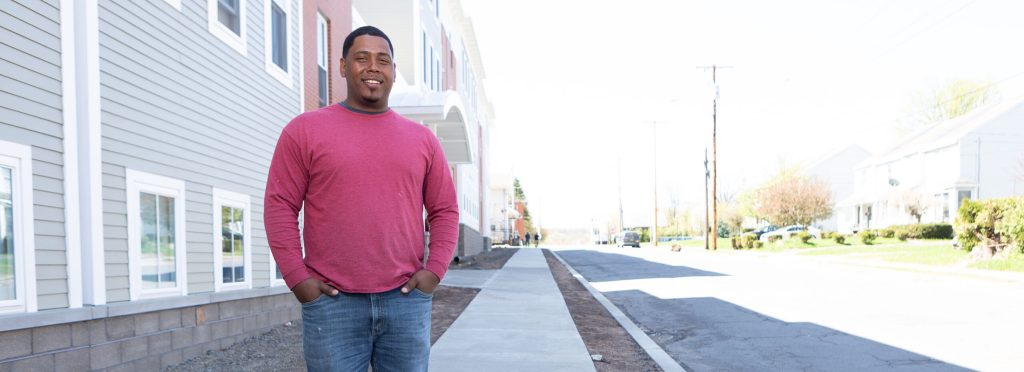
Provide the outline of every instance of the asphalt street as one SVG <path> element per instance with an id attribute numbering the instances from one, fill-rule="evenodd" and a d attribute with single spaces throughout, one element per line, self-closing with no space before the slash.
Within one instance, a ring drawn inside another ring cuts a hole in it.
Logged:
<path id="1" fill-rule="evenodd" d="M 964 275 L 958 272 L 942 272 L 874 267 L 786 254 L 749 252 L 706 252 L 700 248 L 673 252 L 663 248 L 572 247 L 556 251 L 685 368 L 695 371 L 727 370 L 732 371 L 798 370 L 805 371 L 960 371 L 964 370 L 1021 371 L 1024 365 L 1024 353 L 1019 352 L 1020 336 L 1024 334 L 1024 275 Z"/>

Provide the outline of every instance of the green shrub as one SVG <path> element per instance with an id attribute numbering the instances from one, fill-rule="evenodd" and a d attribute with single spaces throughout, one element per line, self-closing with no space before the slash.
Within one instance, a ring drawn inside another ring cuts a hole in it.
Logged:
<path id="1" fill-rule="evenodd" d="M 908 232 L 904 231 L 900 231 L 896 233 L 896 238 L 900 241 L 902 242 L 907 240 L 909 237 L 909 236 Z"/>
<path id="2" fill-rule="evenodd" d="M 893 238 L 895 235 L 895 231 L 891 228 L 886 228 L 878 230 L 878 236 L 884 238 Z"/>
<path id="3" fill-rule="evenodd" d="M 871 245 L 877 239 L 878 235 L 874 231 L 868 230 L 864 230 L 860 232 L 859 231 L 858 236 L 861 242 L 866 245 Z"/>
<path id="4" fill-rule="evenodd" d="M 1007 198 L 979 200 L 965 200 L 958 211 L 955 230 L 958 241 L 961 247 L 966 250 L 970 250 L 980 243 L 984 242 L 995 245 L 1012 245 L 1019 252 L 1024 252 L 1024 196 Z"/>
<path id="5" fill-rule="evenodd" d="M 833 235 L 835 234 L 834 232 L 826 231 L 822 231 L 821 234 L 821 239 L 832 239 Z"/>
<path id="6" fill-rule="evenodd" d="M 768 237 L 768 243 L 774 243 L 778 241 L 782 240 L 782 236 L 778 235 L 772 235 Z"/>
<path id="7" fill-rule="evenodd" d="M 734 250 L 742 249 L 743 247 L 740 238 L 734 236 L 730 238 L 731 245 Z"/>
<path id="8" fill-rule="evenodd" d="M 951 239 L 953 236 L 953 226 L 949 224 L 943 224 L 921 224 L 901 225 L 891 226 L 890 228 L 898 235 L 902 232 L 906 233 L 908 238 L 913 239 Z"/>
<path id="9" fill-rule="evenodd" d="M 742 243 L 744 248 L 751 249 L 756 248 L 760 248 L 757 243 L 759 243 L 757 236 L 753 234 L 744 234 Z"/>
<path id="10" fill-rule="evenodd" d="M 753 248 L 761 248 L 764 246 L 764 242 L 763 242 L 759 240 L 755 240 L 753 246 Z"/>
<path id="11" fill-rule="evenodd" d="M 832 237 L 837 244 L 845 244 L 845 236 L 841 234 L 837 233 L 834 233 Z"/>
<path id="12" fill-rule="evenodd" d="M 806 244 L 811 240 L 812 236 L 809 232 L 805 231 L 800 231 L 797 235 L 797 236 L 802 243 Z"/>

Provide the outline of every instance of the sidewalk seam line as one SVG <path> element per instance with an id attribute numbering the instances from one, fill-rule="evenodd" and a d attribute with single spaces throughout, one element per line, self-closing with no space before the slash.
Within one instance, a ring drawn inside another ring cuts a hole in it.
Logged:
<path id="1" fill-rule="evenodd" d="M 615 319 L 629 334 L 634 340 L 659 366 L 663 371 L 668 372 L 687 371 L 689 370 L 678 363 L 644 332 L 616 306 L 599 291 L 595 288 L 579 273 L 553 250 L 549 250 L 568 270 L 573 277 L 585 287 L 588 291 Z"/>

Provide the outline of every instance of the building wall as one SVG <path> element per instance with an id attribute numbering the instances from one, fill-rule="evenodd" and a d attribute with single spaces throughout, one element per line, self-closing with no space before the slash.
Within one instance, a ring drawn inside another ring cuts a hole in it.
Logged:
<path id="1" fill-rule="evenodd" d="M 318 94 L 319 84 L 317 76 L 317 26 L 316 19 L 317 13 L 323 15 L 329 22 L 328 50 L 329 98 L 328 103 L 334 103 L 342 101 L 347 97 L 347 88 L 345 80 L 341 75 L 339 62 L 343 57 L 342 53 L 344 39 L 352 30 L 352 6 L 350 0 L 304 0 L 303 4 L 303 49 L 305 97 L 304 109 L 308 111 L 318 109 Z"/>
<path id="2" fill-rule="evenodd" d="M 188 293 L 206 292 L 214 290 L 212 188 L 218 188 L 249 195 L 252 202 L 252 260 L 254 285 L 264 286 L 269 284 L 269 251 L 263 230 L 262 198 L 267 168 L 281 128 L 300 111 L 298 36 L 297 2 L 291 2 L 289 53 L 290 88 L 266 71 L 264 52 L 264 9 L 262 1 L 246 1 L 246 20 L 245 55 L 237 52 L 208 31 L 207 2 L 183 2 L 180 11 L 165 2 L 101 2 L 99 6 L 99 35 L 105 249 L 106 249 L 107 302 L 129 301 L 128 253 L 125 169 L 131 169 L 186 181 L 186 238 L 187 258 Z"/>
<path id="3" fill-rule="evenodd" d="M 3 29 L 3 40 L 0 44 L 0 140 L 31 146 L 33 215 L 36 296 L 39 310 L 65 307 L 69 306 L 66 263 L 67 259 L 65 238 L 63 189 L 64 173 L 63 159 L 62 76 L 60 15 L 59 0 L 17 2 L 9 1 L 0 2 L 0 12 L 6 13 L 0 20 L 0 25 Z"/>

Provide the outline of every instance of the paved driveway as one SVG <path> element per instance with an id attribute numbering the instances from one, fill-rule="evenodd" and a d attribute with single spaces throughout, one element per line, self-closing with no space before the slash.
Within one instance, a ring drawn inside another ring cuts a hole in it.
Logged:
<path id="1" fill-rule="evenodd" d="M 770 370 L 833 371 L 954 371 L 972 369 L 991 371 L 1024 371 L 1024 353 L 1019 352 L 1024 332 L 1024 276 L 978 276 L 877 268 L 788 255 L 751 252 L 706 252 L 700 249 L 672 252 L 658 248 L 639 249 L 583 247 L 561 249 L 556 252 L 637 323 L 674 358 L 690 370 L 766 371 Z"/>

